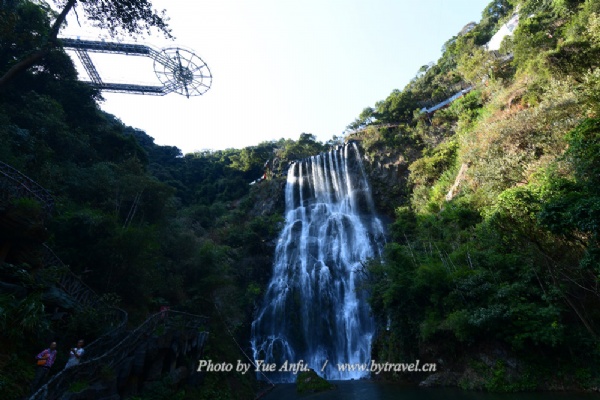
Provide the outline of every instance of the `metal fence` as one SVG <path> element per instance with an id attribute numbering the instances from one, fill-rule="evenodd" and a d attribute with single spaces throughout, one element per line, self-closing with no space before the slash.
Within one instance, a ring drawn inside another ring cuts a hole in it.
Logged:
<path id="1" fill-rule="evenodd" d="M 203 341 L 206 337 L 206 332 L 200 331 L 207 325 L 207 317 L 172 310 L 162 311 L 151 316 L 133 331 L 126 333 L 128 315 L 124 310 L 109 305 L 67 267 L 48 246 L 43 245 L 43 266 L 48 267 L 56 267 L 58 272 L 55 284 L 74 300 L 78 310 L 92 309 L 96 311 L 100 322 L 106 332 L 85 347 L 85 356 L 88 360 L 64 370 L 53 376 L 49 381 L 30 397 L 31 400 L 47 400 L 60 398 L 71 386 L 75 382 L 84 380 L 89 382 L 101 378 L 105 372 L 111 370 L 131 354 L 140 344 L 154 333 L 161 326 L 180 331 L 198 330 L 198 334 L 202 336 Z M 0 194 L 7 199 L 16 198 L 30 198 L 40 202 L 46 214 L 50 214 L 54 207 L 54 200 L 49 191 L 8 164 L 0 162 Z"/>
<path id="2" fill-rule="evenodd" d="M 106 343 L 102 345 L 105 351 L 79 364 L 63 370 L 51 378 L 49 382 L 32 395 L 29 400 L 57 400 L 76 382 L 85 382 L 90 383 L 99 380 L 114 372 L 116 367 L 134 352 L 136 348 L 162 327 L 180 330 L 198 330 L 198 334 L 205 340 L 207 334 L 204 330 L 208 321 L 207 317 L 169 310 L 157 313 L 151 316 L 143 323 L 124 337 L 113 346 Z M 86 358 L 88 354 L 86 349 Z"/>
<path id="3" fill-rule="evenodd" d="M 8 197 L 19 198 L 28 198 L 36 200 L 40 202 L 45 213 L 51 214 L 54 208 L 54 199 L 50 192 L 34 181 L 16 169 L 7 164 L 0 161 L 0 178 L 5 181 L 1 186 L 3 195 Z"/>

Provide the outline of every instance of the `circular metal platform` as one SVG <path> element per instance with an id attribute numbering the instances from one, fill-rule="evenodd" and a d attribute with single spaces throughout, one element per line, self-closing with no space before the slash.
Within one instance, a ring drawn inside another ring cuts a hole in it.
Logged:
<path id="1" fill-rule="evenodd" d="M 212 75 L 208 66 L 203 60 L 192 52 L 182 48 L 175 47 L 163 49 L 158 55 L 154 57 L 154 70 L 160 82 L 164 85 L 166 93 L 175 92 L 189 97 L 202 95 L 210 89 L 212 82 Z"/>

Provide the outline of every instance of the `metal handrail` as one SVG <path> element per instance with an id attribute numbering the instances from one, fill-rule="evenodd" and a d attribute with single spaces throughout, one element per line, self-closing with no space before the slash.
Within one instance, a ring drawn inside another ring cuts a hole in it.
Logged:
<path id="1" fill-rule="evenodd" d="M 114 346 L 122 336 L 126 329 L 128 321 L 128 313 L 122 309 L 106 304 L 107 303 L 68 268 L 64 263 L 49 247 L 44 244 L 44 265 L 47 267 L 52 266 L 60 268 L 57 284 L 63 291 L 75 300 L 79 310 L 86 309 L 90 309 L 99 310 L 99 316 L 103 325 L 108 328 L 100 337 L 86 346 L 86 354 L 90 355 L 99 354 L 106 348 Z"/>
<path id="2" fill-rule="evenodd" d="M 93 309 L 100 310 L 103 325 L 112 328 L 85 347 L 85 355 L 89 360 L 72 367 L 63 370 L 51 378 L 48 382 L 32 395 L 29 399 L 58 399 L 70 386 L 74 382 L 82 378 L 100 377 L 103 367 L 113 367 L 119 363 L 161 324 L 182 330 L 197 329 L 207 323 L 208 317 L 201 316 L 172 310 L 162 311 L 151 316 L 133 331 L 125 335 L 129 315 L 124 310 L 109 305 L 78 277 L 64 263 L 49 247 L 44 244 L 43 265 L 47 267 L 53 266 L 59 268 L 59 274 L 56 283 L 63 291 L 74 299 L 79 309 Z M 17 197 L 27 197 L 40 201 L 45 212 L 49 215 L 54 209 L 54 200 L 50 192 L 22 173 L 9 165 L 0 161 L 0 178 L 4 177 L 10 184 L 11 192 L 5 192 Z M 206 332 L 199 332 L 203 341 L 206 337 Z"/>
<path id="3" fill-rule="evenodd" d="M 51 214 L 54 208 L 54 199 L 50 192 L 39 184 L 16 169 L 5 163 L 0 161 L 0 176 L 7 180 L 12 184 L 11 187 L 13 193 L 16 193 L 16 197 L 23 197 L 32 198 L 39 201 L 42 205 L 44 212 Z M 8 190 L 7 193 L 11 193 Z"/>
<path id="4" fill-rule="evenodd" d="M 103 302 L 98 294 L 97 294 L 69 269 L 69 268 L 47 245 L 43 244 L 43 265 L 46 267 L 58 267 L 60 272 L 56 282 L 61 289 L 75 300 L 79 308 L 92 307 L 96 307 Z"/>
<path id="5" fill-rule="evenodd" d="M 60 398 L 74 382 L 92 379 L 99 379 L 106 373 L 106 368 L 113 369 L 133 352 L 141 342 L 154 333 L 159 326 L 174 327 L 187 330 L 198 329 L 207 323 L 208 317 L 170 310 L 155 313 L 111 348 L 107 349 L 104 353 L 79 364 L 63 370 L 51 378 L 48 382 L 29 398 L 29 400 L 55 400 Z M 207 335 L 205 331 L 199 331 L 199 340 L 205 340 Z"/>

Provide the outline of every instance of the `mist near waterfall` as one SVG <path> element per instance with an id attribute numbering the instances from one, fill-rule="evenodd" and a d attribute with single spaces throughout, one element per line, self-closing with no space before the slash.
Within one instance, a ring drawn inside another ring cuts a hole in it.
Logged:
<path id="1" fill-rule="evenodd" d="M 336 364 L 369 362 L 374 325 L 365 293 L 359 285 L 364 276 L 364 262 L 381 254 L 385 240 L 383 224 L 376 214 L 368 182 L 357 145 L 351 143 L 328 152 L 296 162 L 288 170 L 285 198 L 286 208 L 285 225 L 279 237 L 275 252 L 273 275 L 264 297 L 262 305 L 252 325 L 252 345 L 255 359 L 276 365 L 278 370 L 284 364 L 303 362 L 326 378 L 339 380 L 360 378 L 369 373 L 354 371 L 339 372 Z M 295 374 L 283 370 L 267 373 L 270 380 L 281 382 L 295 382 Z"/>

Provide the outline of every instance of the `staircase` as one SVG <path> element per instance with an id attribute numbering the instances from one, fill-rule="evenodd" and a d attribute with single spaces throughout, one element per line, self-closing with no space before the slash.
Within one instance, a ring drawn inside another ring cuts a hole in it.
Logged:
<path id="1" fill-rule="evenodd" d="M 59 272 L 56 284 L 66 293 L 75 300 L 77 309 L 93 308 L 106 306 L 98 295 L 90 288 L 65 265 L 48 246 L 44 244 L 43 247 L 43 267 L 57 267 Z"/>
<path id="2" fill-rule="evenodd" d="M 75 366 L 63 370 L 52 377 L 49 381 L 30 397 L 31 400 L 45 400 L 60 399 L 74 382 L 80 381 L 91 382 L 100 378 L 105 368 L 114 369 L 129 356 L 146 340 L 155 333 L 166 328 L 187 331 L 193 330 L 198 332 L 196 339 L 197 346 L 202 346 L 207 337 L 206 326 L 208 321 L 207 317 L 169 310 L 152 315 L 134 330 L 127 332 L 128 314 L 124 310 L 109 305 L 73 273 L 48 246 L 43 245 L 43 267 L 59 267 L 56 285 L 73 299 L 77 309 L 82 310 L 92 308 L 99 311 L 99 315 L 106 329 L 105 333 L 85 347 L 85 361 Z M 46 215 L 50 215 L 54 208 L 54 200 L 50 192 L 19 171 L 7 164 L 0 162 L 0 196 L 6 199 L 21 198 L 29 198 L 40 202 Z"/>
<path id="3" fill-rule="evenodd" d="M 77 302 L 80 309 L 92 307 L 101 310 L 100 316 L 107 331 L 94 341 L 85 347 L 85 361 L 68 369 L 64 369 L 53 377 L 35 393 L 31 396 L 29 400 L 50 400 L 59 399 L 70 387 L 75 382 L 80 381 L 91 382 L 100 378 L 103 371 L 113 370 L 139 347 L 146 340 L 155 333 L 169 329 L 180 331 L 198 330 L 197 342 L 200 347 L 204 342 L 209 334 L 204 329 L 209 321 L 207 317 L 171 310 L 154 314 L 132 331 L 126 332 L 128 314 L 120 308 L 108 306 L 96 293 L 71 272 L 68 268 L 49 248 L 45 246 L 49 265 L 61 267 L 57 285 Z"/>
<path id="4" fill-rule="evenodd" d="M 15 198 L 30 198 L 39 201 L 42 205 L 44 211 L 48 216 L 54 210 L 54 199 L 48 190 L 47 190 L 33 180 L 9 165 L 0 161 L 0 179 L 0 192 L 5 196 Z"/>
<path id="5" fill-rule="evenodd" d="M 90 351 L 93 344 L 87 346 L 85 355 L 88 360 L 70 368 L 65 369 L 52 377 L 48 383 L 31 396 L 30 400 L 57 400 L 67 391 L 74 382 L 83 381 L 90 383 L 101 378 L 105 371 L 114 371 L 118 365 L 135 352 L 138 347 L 151 336 L 162 328 L 173 328 L 179 331 L 188 330 L 198 330 L 198 346 L 202 346 L 209 334 L 203 329 L 208 321 L 207 317 L 169 310 L 167 313 L 161 312 L 154 314 L 135 329 L 122 337 L 114 343 L 108 342 L 97 343 L 94 351 Z"/>

